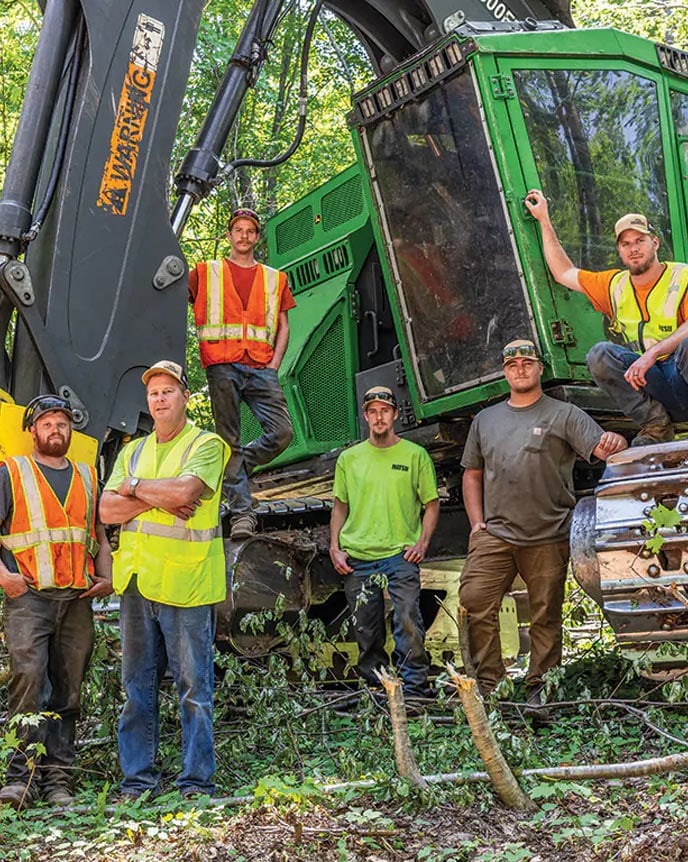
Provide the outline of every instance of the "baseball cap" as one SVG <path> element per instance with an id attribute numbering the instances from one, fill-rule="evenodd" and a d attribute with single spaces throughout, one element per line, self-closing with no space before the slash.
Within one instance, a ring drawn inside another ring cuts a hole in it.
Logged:
<path id="1" fill-rule="evenodd" d="M 188 389 L 188 382 L 183 369 L 179 364 L 169 360 L 160 360 L 146 370 L 142 376 L 142 382 L 146 385 L 150 378 L 156 374 L 167 374 L 175 379 L 186 389 Z"/>
<path id="2" fill-rule="evenodd" d="M 22 430 L 26 430 L 34 424 L 38 418 L 48 412 L 57 411 L 63 412 L 72 422 L 74 418 L 73 413 L 70 405 L 68 401 L 60 396 L 52 394 L 47 394 L 38 396 L 31 400 L 25 409 L 22 421 Z"/>
<path id="3" fill-rule="evenodd" d="M 616 223 L 614 229 L 615 237 L 616 241 L 625 230 L 632 229 L 647 235 L 651 235 L 656 233 L 655 228 L 648 221 L 644 215 L 637 213 L 628 213 L 620 218 Z"/>
<path id="4" fill-rule="evenodd" d="M 502 353 L 503 366 L 518 358 L 527 358 L 542 361 L 536 346 L 531 340 L 523 339 L 517 339 L 510 342 L 503 348 Z"/>
<path id="5" fill-rule="evenodd" d="M 251 220 L 255 225 L 258 232 L 261 230 L 259 217 L 255 211 L 245 208 L 235 210 L 231 215 L 228 225 L 228 229 L 230 231 L 235 221 L 239 219 L 244 218 Z"/>
<path id="6" fill-rule="evenodd" d="M 384 386 L 376 386 L 366 391 L 363 397 L 362 406 L 364 410 L 373 402 L 378 401 L 391 405 L 396 409 L 397 407 L 397 400 L 392 390 Z"/>

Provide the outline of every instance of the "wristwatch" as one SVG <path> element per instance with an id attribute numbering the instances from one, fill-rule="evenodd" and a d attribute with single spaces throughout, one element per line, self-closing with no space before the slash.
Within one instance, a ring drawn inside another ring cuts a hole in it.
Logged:
<path id="1" fill-rule="evenodd" d="M 130 495 L 134 497 L 136 496 L 136 489 L 139 484 L 141 479 L 137 477 L 130 479 Z"/>

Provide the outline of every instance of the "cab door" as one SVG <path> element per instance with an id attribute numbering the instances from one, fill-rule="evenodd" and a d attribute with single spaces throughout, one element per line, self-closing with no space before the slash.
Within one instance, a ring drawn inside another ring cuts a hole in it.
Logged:
<path id="1" fill-rule="evenodd" d="M 508 123 L 514 156 L 504 167 L 519 204 L 513 207 L 515 229 L 521 241 L 524 268 L 535 307 L 539 308 L 544 340 L 549 342 L 557 376 L 583 377 L 586 353 L 596 341 L 608 339 L 605 319 L 584 296 L 555 284 L 544 262 L 539 229 L 521 203 L 528 188 L 541 188 L 548 199 L 551 218 L 562 245 L 576 267 L 593 270 L 620 269 L 613 232 L 615 221 L 626 212 L 645 212 L 660 233 L 662 259 L 674 259 L 667 174 L 666 147 L 662 132 L 668 121 L 664 104 L 661 74 L 633 62 L 605 59 L 591 49 L 591 56 L 579 57 L 497 57 L 498 77 L 509 96 L 492 103 L 493 116 L 503 130 Z"/>

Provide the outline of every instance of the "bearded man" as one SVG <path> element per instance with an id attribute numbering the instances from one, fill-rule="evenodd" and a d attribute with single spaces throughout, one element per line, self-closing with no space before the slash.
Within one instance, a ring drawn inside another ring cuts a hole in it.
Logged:
<path id="1" fill-rule="evenodd" d="M 96 522 L 97 485 L 94 467 L 69 460 L 66 456 L 71 441 L 73 415 L 68 402 L 55 395 L 42 395 L 30 402 L 24 414 L 23 427 L 33 436 L 33 455 L 7 458 L 0 468 L 0 587 L 4 593 L 5 639 L 10 658 L 9 715 L 47 713 L 38 724 L 24 728 L 22 745 L 7 765 L 5 786 L 0 789 L 0 803 L 20 809 L 41 795 L 50 804 L 61 806 L 71 804 L 76 722 L 79 714 L 80 688 L 92 653 L 94 633 L 91 599 L 111 593 L 111 552 L 103 527 Z M 41 744 L 46 752 L 32 765 L 31 758 Z"/>
<path id="2" fill-rule="evenodd" d="M 688 421 L 688 263 L 660 262 L 658 258 L 659 239 L 654 228 L 643 214 L 628 213 L 616 222 L 614 232 L 619 256 L 625 268 L 596 272 L 577 268 L 561 246 L 550 219 L 546 199 L 540 190 L 530 190 L 524 204 L 540 225 L 546 262 L 555 280 L 563 286 L 586 295 L 596 310 L 602 312 L 610 321 L 609 330 L 615 342 L 599 342 L 588 352 L 587 361 L 591 376 L 598 385 L 640 429 L 631 445 L 648 445 L 673 440 L 675 422 Z"/>

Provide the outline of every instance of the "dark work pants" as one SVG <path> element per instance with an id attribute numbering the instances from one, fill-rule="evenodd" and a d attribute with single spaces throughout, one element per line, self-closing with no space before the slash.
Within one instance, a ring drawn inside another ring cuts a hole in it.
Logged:
<path id="1" fill-rule="evenodd" d="M 80 689 L 93 648 L 94 635 L 91 599 L 55 599 L 40 591 L 29 589 L 27 593 L 13 599 L 5 597 L 4 618 L 6 643 L 10 656 L 11 678 L 9 686 L 9 716 L 27 713 L 53 712 L 60 717 L 43 719 L 39 724 L 23 730 L 27 744 L 44 743 L 46 751 L 30 785 L 39 784 L 45 789 L 71 786 L 71 769 L 76 756 L 75 743 L 76 722 L 79 715 Z M 25 757 L 20 752 L 12 757 L 7 769 L 6 783 L 28 783 L 31 773 Z"/>
<path id="2" fill-rule="evenodd" d="M 604 390 L 623 412 L 640 426 L 661 426 L 671 421 L 680 422 L 688 420 L 688 339 L 683 339 L 673 354 L 653 365 L 646 374 L 647 384 L 637 391 L 625 380 L 624 375 L 630 365 L 639 358 L 638 354 L 624 346 L 606 342 L 595 344 L 587 354 L 587 363 L 591 375 L 599 387 Z"/>
<path id="3" fill-rule="evenodd" d="M 270 368 L 257 369 L 238 363 L 226 363 L 207 366 L 206 371 L 216 431 L 231 446 L 231 455 L 225 473 L 224 485 L 232 517 L 251 512 L 252 502 L 249 486 L 249 477 L 256 466 L 266 464 L 286 449 L 294 436 L 285 397 L 279 382 L 277 371 Z M 243 399 L 262 427 L 263 435 L 245 446 L 241 446 L 240 406 Z"/>
<path id="4" fill-rule="evenodd" d="M 492 690 L 506 673 L 502 659 L 498 618 L 501 602 L 518 573 L 526 583 L 531 613 L 530 633 L 531 651 L 525 686 L 532 689 L 539 686 L 546 671 L 560 663 L 562 650 L 562 610 L 569 553 L 569 541 L 533 546 L 516 546 L 492 535 L 485 530 L 471 535 L 467 560 L 462 572 L 460 586 L 460 603 L 468 613 L 468 635 L 470 654 L 475 665 L 481 690 L 485 692 Z"/>
<path id="5" fill-rule="evenodd" d="M 427 686 L 428 661 L 424 646 L 425 631 L 420 610 L 420 578 L 418 565 L 404 560 L 402 552 L 391 557 L 376 561 L 348 560 L 354 571 L 344 577 L 344 588 L 354 624 L 354 631 L 359 650 L 358 665 L 362 676 L 372 685 L 379 685 L 373 670 L 388 666 L 389 660 L 384 647 L 386 637 L 383 589 L 380 582 L 386 578 L 388 591 L 393 607 L 393 636 L 395 645 L 393 661 L 401 676 L 405 693 L 422 694 Z"/>

